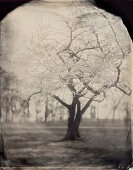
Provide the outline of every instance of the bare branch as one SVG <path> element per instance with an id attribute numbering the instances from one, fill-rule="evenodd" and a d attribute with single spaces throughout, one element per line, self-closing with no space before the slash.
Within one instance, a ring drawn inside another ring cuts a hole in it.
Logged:
<path id="1" fill-rule="evenodd" d="M 120 87 L 117 86 L 119 85 L 114 86 L 125 94 L 129 96 L 131 95 L 132 91 L 133 90 L 129 89 L 129 92 L 127 92 L 123 89 Z"/>
<path id="2" fill-rule="evenodd" d="M 94 27 L 92 30 L 94 35 L 95 35 L 97 42 L 99 49 L 100 47 L 101 52 L 103 52 L 103 50 L 100 44 L 99 38 L 97 33 L 95 32 Z"/>
<path id="3" fill-rule="evenodd" d="M 119 82 L 120 78 L 120 76 L 121 72 L 120 67 L 122 63 L 122 61 L 119 65 L 119 66 L 116 67 L 118 72 L 117 81 L 116 79 L 116 84 Z"/>
<path id="4" fill-rule="evenodd" d="M 28 97 L 27 101 L 29 102 L 30 100 L 33 96 L 42 92 L 42 89 L 40 90 L 39 91 L 32 94 Z"/>
<path id="5" fill-rule="evenodd" d="M 98 46 L 94 47 L 87 47 L 79 50 L 73 55 L 76 55 L 81 52 L 84 51 L 90 50 L 94 49 L 92 50 L 97 49 L 100 47 Z"/>
<path id="6" fill-rule="evenodd" d="M 94 95 L 86 104 L 82 109 L 81 112 L 81 114 L 84 114 L 85 112 L 93 101 L 93 100 L 96 95 Z"/>
<path id="7" fill-rule="evenodd" d="M 111 23 L 105 14 L 101 13 L 100 13 L 106 20 L 108 23 L 114 35 L 115 39 L 116 42 L 122 53 L 124 59 L 125 55 L 120 45 L 118 39 L 117 41 L 117 36 L 113 27 Z"/>
<path id="8" fill-rule="evenodd" d="M 73 38 L 73 32 L 72 28 L 69 23 L 69 21 L 68 23 L 65 19 L 64 21 L 69 29 L 70 31 L 70 39 L 68 44 L 61 52 L 68 50 L 72 43 L 72 38 L 73 40 L 72 36 Z"/>
<path id="9" fill-rule="evenodd" d="M 98 92 L 99 91 L 95 91 L 92 87 L 91 88 L 85 80 L 84 82 L 84 79 L 79 75 L 77 75 L 78 78 L 83 84 L 87 89 L 88 90 L 94 94 L 97 94 Z"/>
<path id="10" fill-rule="evenodd" d="M 74 40 L 79 36 L 86 32 L 85 30 L 81 32 L 74 36 L 73 36 L 72 40 Z"/>
<path id="11" fill-rule="evenodd" d="M 56 95 L 52 95 L 52 97 L 56 99 L 58 101 L 64 106 L 69 109 L 70 107 L 71 106 L 67 104 L 57 96 Z"/>
<path id="12" fill-rule="evenodd" d="M 106 95 L 104 91 L 102 91 L 104 96 L 103 95 L 103 99 L 99 100 L 94 99 L 92 100 L 96 102 L 100 102 L 104 101 L 105 97 L 106 99 Z"/>

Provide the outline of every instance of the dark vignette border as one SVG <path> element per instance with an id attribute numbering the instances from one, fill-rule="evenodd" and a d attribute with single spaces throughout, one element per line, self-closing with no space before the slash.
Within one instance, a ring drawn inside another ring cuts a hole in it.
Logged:
<path id="1" fill-rule="evenodd" d="M 109 12 L 121 17 L 123 21 L 123 22 L 127 28 L 128 31 L 132 40 L 133 40 L 133 0 L 95 0 L 97 5 L 101 8 L 104 9 Z M 22 5 L 31 1 L 33 0 L 0 0 L 0 21 L 2 21 L 7 14 L 16 8 Z M 4 157 L 2 158 L 6 160 L 6 156 L 4 150 L 4 141 L 1 133 L 0 140 L 1 140 L 0 143 L 1 143 L 3 147 L 0 148 L 0 157 Z M 122 170 L 126 169 L 126 166 L 130 164 L 131 164 L 132 160 L 127 160 L 127 162 L 122 162 L 122 167 L 120 167 L 121 170 L 124 169 Z M 130 159 L 132 154 L 130 150 L 130 153 L 128 153 Z M 124 165 L 125 164 L 127 165 Z"/>

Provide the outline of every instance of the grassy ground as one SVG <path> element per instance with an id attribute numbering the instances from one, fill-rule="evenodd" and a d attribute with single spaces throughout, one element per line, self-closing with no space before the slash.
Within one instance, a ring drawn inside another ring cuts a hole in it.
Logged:
<path id="1" fill-rule="evenodd" d="M 125 151 L 126 149 L 125 144 L 127 133 L 127 128 L 100 128 L 88 127 L 80 129 L 82 137 L 82 141 L 70 141 L 62 142 L 60 141 L 64 136 L 66 132 L 66 127 L 56 127 L 46 126 L 37 124 L 25 125 L 15 124 L 13 125 L 4 125 L 4 134 L 7 154 L 8 158 L 11 162 L 11 166 L 41 166 L 60 167 L 58 166 L 65 167 L 71 167 L 102 166 L 116 166 L 119 161 L 125 157 Z"/>

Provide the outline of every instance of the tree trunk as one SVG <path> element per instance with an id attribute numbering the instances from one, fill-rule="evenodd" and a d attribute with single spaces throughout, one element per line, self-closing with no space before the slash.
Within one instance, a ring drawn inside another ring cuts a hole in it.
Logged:
<path id="1" fill-rule="evenodd" d="M 2 117 L 1 107 L 0 109 L 0 167 L 2 167 L 2 164 L 3 160 L 6 160 L 5 148 L 4 141 L 3 132 L 2 134 L 3 131 L 1 119 Z"/>
<path id="2" fill-rule="evenodd" d="M 36 124 L 38 122 L 38 118 L 37 113 L 36 111 Z"/>
<path id="3" fill-rule="evenodd" d="M 3 162 L 3 161 L 7 159 L 6 157 L 5 150 L 4 139 L 1 131 L 0 138 L 0 142 L 1 140 L 0 145 L 0 166 L 2 166 Z"/>
<path id="4" fill-rule="evenodd" d="M 80 139 L 81 135 L 80 137 L 79 127 L 81 120 L 81 119 L 78 115 L 78 118 L 73 119 L 72 116 L 72 114 L 69 118 L 68 122 L 68 126 L 67 133 L 65 139 L 68 140 L 73 140 Z"/>
<path id="5" fill-rule="evenodd" d="M 115 119 L 115 115 L 116 109 L 114 107 L 113 112 L 113 116 L 112 120 L 114 123 Z"/>
<path id="6" fill-rule="evenodd" d="M 14 113 L 12 111 L 11 123 L 13 123 L 13 121 Z"/>
<path id="7" fill-rule="evenodd" d="M 24 112 L 24 124 L 26 121 L 26 116 Z"/>
<path id="8" fill-rule="evenodd" d="M 5 122 L 8 123 L 8 116 L 9 112 L 7 108 L 6 109 L 6 116 L 5 114 L 6 118 L 5 116 Z"/>
<path id="9" fill-rule="evenodd" d="M 82 117 L 80 109 L 80 104 L 79 99 L 77 102 L 76 100 L 76 105 L 74 101 L 74 103 L 72 107 L 71 108 L 70 110 L 69 108 L 69 113 L 68 126 L 67 133 L 65 137 L 66 140 L 76 140 L 80 138 L 79 127 Z M 76 108 L 77 105 L 77 110 Z"/>
<path id="10" fill-rule="evenodd" d="M 27 114 L 25 109 L 24 111 L 24 117 L 25 121 L 24 119 L 25 124 L 27 122 L 29 122 L 30 114 L 30 110 L 29 106 L 30 108 L 29 103 L 31 101 L 27 101 Z"/>
<path id="11" fill-rule="evenodd" d="M 69 139 L 72 140 L 76 139 L 75 129 L 74 125 L 75 127 L 74 123 L 75 111 L 71 109 L 69 111 L 68 126 L 67 133 L 65 139 Z"/>
<path id="12" fill-rule="evenodd" d="M 98 95 L 99 93 L 92 96 L 93 97 L 89 99 L 82 109 L 81 110 L 81 105 L 80 100 L 79 100 L 81 96 L 74 93 L 73 92 L 73 94 L 73 100 L 71 105 L 66 104 L 66 103 L 57 96 L 55 95 L 53 95 L 53 97 L 69 110 L 69 114 L 68 125 L 67 133 L 64 139 L 65 140 L 75 140 L 79 138 L 80 138 L 79 127 L 82 117 L 82 116 L 86 111 L 90 105 L 93 101 L 94 97 Z M 75 87 L 74 89 L 72 85 L 71 87 L 69 83 L 70 89 L 74 92 L 75 92 Z"/>
<path id="13" fill-rule="evenodd" d="M 80 112 L 78 113 L 77 114 L 75 120 L 75 124 L 76 136 L 77 138 L 81 138 L 79 130 L 80 123 L 82 118 L 81 112 Z"/>
<path id="14" fill-rule="evenodd" d="M 45 104 L 45 115 L 44 119 L 45 117 L 44 121 L 45 125 L 47 123 L 48 111 L 48 99 L 47 97 Z"/>

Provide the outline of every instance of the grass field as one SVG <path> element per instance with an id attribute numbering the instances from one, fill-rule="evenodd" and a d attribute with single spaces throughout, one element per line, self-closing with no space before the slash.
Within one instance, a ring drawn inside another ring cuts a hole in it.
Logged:
<path id="1" fill-rule="evenodd" d="M 4 132 L 6 151 L 8 158 L 11 162 L 11 166 L 23 167 L 24 166 L 38 166 L 61 167 L 72 167 L 103 166 L 111 166 L 115 167 L 120 160 L 124 159 L 126 147 L 125 143 L 127 134 L 127 128 L 111 128 L 87 127 L 81 127 L 80 129 L 82 140 L 80 141 L 64 141 L 66 142 L 59 141 L 65 136 L 66 128 L 62 126 L 60 127 L 54 126 L 45 126 L 42 124 L 31 124 L 29 125 L 13 124 L 11 125 L 4 125 Z"/>

